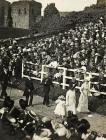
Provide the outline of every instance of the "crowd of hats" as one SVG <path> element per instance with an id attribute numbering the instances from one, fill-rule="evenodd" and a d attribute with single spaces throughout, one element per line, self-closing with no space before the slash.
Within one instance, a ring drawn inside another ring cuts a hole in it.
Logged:
<path id="1" fill-rule="evenodd" d="M 16 75 L 20 73 L 21 73 L 21 62 L 24 58 L 24 61 L 29 61 L 34 63 L 40 66 L 43 64 L 49 64 L 52 62 L 57 62 L 56 65 L 57 67 L 57 64 L 64 67 L 71 68 L 80 68 L 82 67 L 88 71 L 94 72 L 98 72 L 101 68 L 105 74 L 106 72 L 106 28 L 103 23 L 102 21 L 102 17 L 97 23 L 89 23 L 81 26 L 76 26 L 75 29 L 70 29 L 70 30 L 63 33 L 59 33 L 58 35 L 54 35 L 50 37 L 41 39 L 35 41 L 31 41 L 26 44 L 21 45 L 16 41 L 15 40 L 11 41 L 9 41 L 13 43 L 4 44 L 0 44 L 0 63 L 4 63 L 2 64 L 6 67 L 10 65 L 14 71 Z"/>
<path id="2" fill-rule="evenodd" d="M 90 130 L 90 126 L 89 122 L 85 119 L 80 119 L 70 111 L 68 111 L 68 113 L 66 117 L 57 121 L 57 119 L 50 119 L 50 118 L 46 116 L 44 117 L 37 115 L 34 111 L 26 109 L 26 101 L 22 99 L 19 100 L 19 107 L 14 106 L 14 102 L 10 97 L 6 97 L 4 101 L 3 106 L 0 110 L 1 119 L 3 122 L 4 126 L 9 125 L 10 127 L 5 127 L 5 129 L 10 128 L 8 129 L 12 132 L 10 134 L 15 135 L 19 134 L 20 131 L 21 133 L 22 134 L 18 137 L 21 139 L 22 137 L 22 139 L 26 137 L 29 140 L 106 140 L 105 135 L 105 134 L 98 135 L 97 132 L 93 131 Z M 62 96 L 59 98 L 63 98 Z"/>

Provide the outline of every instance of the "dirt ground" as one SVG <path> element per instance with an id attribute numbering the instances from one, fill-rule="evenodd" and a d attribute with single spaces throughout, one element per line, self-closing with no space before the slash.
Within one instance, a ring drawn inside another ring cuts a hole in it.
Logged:
<path id="1" fill-rule="evenodd" d="M 106 134 L 106 116 L 100 115 L 96 113 L 91 113 L 90 115 L 86 114 L 78 114 L 79 119 L 84 118 L 88 120 L 89 121 L 91 126 L 91 130 L 97 131 L 100 134 Z M 54 112 L 55 105 L 54 101 L 50 101 L 50 107 L 49 107 L 42 105 L 43 99 L 41 96 L 36 96 L 35 94 L 33 102 L 33 106 L 27 108 L 30 110 L 32 110 L 37 114 L 43 116 L 47 116 L 52 119 L 56 118 L 55 117 Z M 25 98 L 21 95 L 23 95 L 23 91 L 22 90 L 18 90 L 13 88 L 11 90 L 9 87 L 7 91 L 9 96 L 11 96 L 11 98 L 15 100 L 15 104 L 18 105 L 18 102 L 20 98 Z M 60 118 L 57 119 L 60 120 Z"/>

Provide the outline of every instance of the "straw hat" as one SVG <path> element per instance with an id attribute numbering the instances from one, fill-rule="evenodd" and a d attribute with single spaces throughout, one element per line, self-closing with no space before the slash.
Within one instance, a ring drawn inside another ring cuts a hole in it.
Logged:
<path id="1" fill-rule="evenodd" d="M 28 112 L 29 116 L 34 119 L 35 119 L 36 115 L 35 112 L 33 112 L 32 110 Z"/>

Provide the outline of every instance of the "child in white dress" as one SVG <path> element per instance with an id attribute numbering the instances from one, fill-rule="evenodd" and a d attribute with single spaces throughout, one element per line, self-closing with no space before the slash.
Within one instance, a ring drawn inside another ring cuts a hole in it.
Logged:
<path id="1" fill-rule="evenodd" d="M 63 96 L 59 96 L 57 100 L 54 102 L 57 104 L 54 111 L 55 115 L 61 116 L 62 118 L 63 119 L 66 114 L 66 110 L 65 101 L 65 97 Z"/>

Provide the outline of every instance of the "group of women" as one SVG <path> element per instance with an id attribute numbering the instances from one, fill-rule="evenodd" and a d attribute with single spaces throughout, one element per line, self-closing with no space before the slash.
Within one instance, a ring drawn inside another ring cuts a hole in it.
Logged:
<path id="1" fill-rule="evenodd" d="M 93 95 L 90 92 L 90 83 L 89 85 L 90 80 L 89 77 L 86 77 L 84 80 L 84 81 L 81 87 L 80 88 L 80 95 L 78 103 L 78 104 L 77 106 L 76 99 L 76 94 L 75 92 L 76 82 L 75 78 L 72 78 L 72 80 L 68 90 L 66 93 L 66 98 L 63 96 L 59 96 L 57 100 L 56 99 L 56 104 L 57 104 L 55 109 L 54 112 L 57 115 L 62 116 L 63 119 L 64 115 L 65 117 L 68 111 L 72 111 L 74 113 L 72 114 L 77 114 L 79 112 L 85 113 L 89 113 L 90 112 L 88 108 L 88 96 L 89 96 Z"/>

